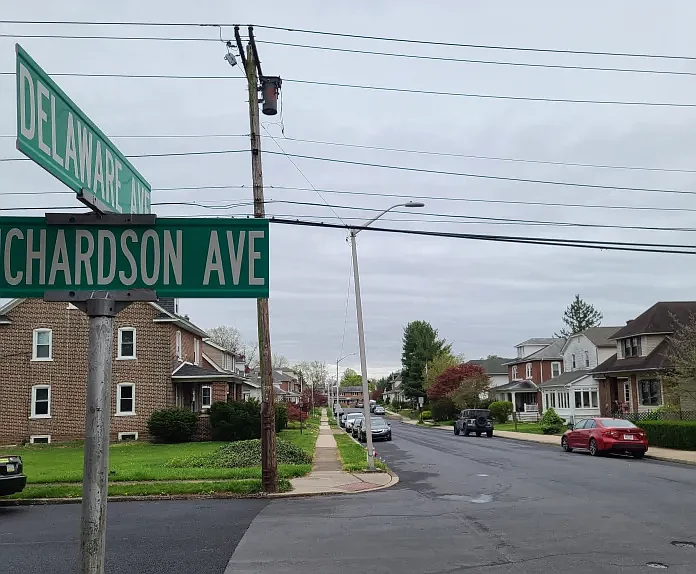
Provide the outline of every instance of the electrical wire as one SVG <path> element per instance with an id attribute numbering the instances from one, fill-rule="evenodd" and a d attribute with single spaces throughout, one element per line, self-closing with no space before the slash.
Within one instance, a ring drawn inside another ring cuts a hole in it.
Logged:
<path id="1" fill-rule="evenodd" d="M 202 151 L 180 152 L 151 153 L 143 154 L 137 154 L 125 155 L 125 157 L 130 159 L 137 158 L 170 157 L 195 156 L 224 154 L 243 153 L 248 153 L 249 149 L 240 149 L 238 150 L 208 150 Z M 17 157 L 15 158 L 0 158 L 0 162 L 11 162 L 34 161 L 30 158 L 26 157 Z"/>
<path id="2" fill-rule="evenodd" d="M 660 107 L 687 108 L 696 108 L 696 103 L 611 100 L 539 97 L 473 93 L 401 88 L 385 86 L 341 83 L 333 82 L 283 78 L 283 82 L 318 86 L 415 94 L 484 99 L 552 103 L 564 103 L 610 105 Z M 82 77 L 152 79 L 175 79 L 220 80 L 241 79 L 233 76 L 211 75 L 183 75 L 161 74 L 117 74 L 95 73 L 51 73 L 50 76 L 59 77 L 63 76 Z M 14 76 L 16 72 L 0 72 L 0 75 L 9 76 Z"/>
<path id="3" fill-rule="evenodd" d="M 602 56 L 681 60 L 694 61 L 696 57 L 668 54 L 659 54 L 601 51 L 561 49 L 541 48 L 486 44 L 478 44 L 412 39 L 325 31 L 258 24 L 248 24 L 254 28 L 304 34 L 389 42 L 425 45 L 526 52 Z M 115 21 L 99 22 L 75 20 L 62 20 L 43 21 L 14 19 L 12 20 L 0 20 L 0 24 L 43 25 L 102 26 L 159 27 L 199 27 L 230 28 L 242 25 L 233 23 L 157 22 L 136 22 Z"/>
<path id="4" fill-rule="evenodd" d="M 696 251 L 679 249 L 679 246 L 661 244 L 662 249 L 636 247 L 635 243 L 592 241 L 569 239 L 510 236 L 460 233 L 433 231 L 397 229 L 369 226 L 347 226 L 338 224 L 271 218 L 269 223 L 299 226 L 349 230 L 353 229 L 395 234 L 468 239 L 486 241 L 570 247 L 593 249 L 649 253 L 678 254 L 696 255 Z M 694 246 L 684 246 L 685 248 L 694 249 Z"/>

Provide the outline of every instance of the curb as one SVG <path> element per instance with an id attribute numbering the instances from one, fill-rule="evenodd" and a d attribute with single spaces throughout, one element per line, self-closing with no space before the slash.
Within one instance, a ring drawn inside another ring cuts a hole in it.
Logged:
<path id="1" fill-rule="evenodd" d="M 380 485 L 370 488 L 354 492 L 344 491 L 345 492 L 327 491 L 323 491 L 308 493 L 298 493 L 294 492 L 278 493 L 260 496 L 263 498 L 275 499 L 284 498 L 306 498 L 324 496 L 337 496 L 356 495 L 386 489 L 398 484 L 400 478 L 396 474 L 390 471 L 386 472 L 391 476 L 391 481 L 384 485 Z"/>
<path id="2" fill-rule="evenodd" d="M 261 494 L 242 495 L 230 493 L 219 493 L 210 495 L 159 495 L 137 496 L 111 496 L 107 498 L 108 502 L 139 502 L 158 501 L 181 500 L 235 499 L 260 499 L 267 498 L 269 495 Z M 52 505 L 81 504 L 83 498 L 79 497 L 73 498 L 36 498 L 0 500 L 0 507 L 26 506 L 41 505 Z"/>

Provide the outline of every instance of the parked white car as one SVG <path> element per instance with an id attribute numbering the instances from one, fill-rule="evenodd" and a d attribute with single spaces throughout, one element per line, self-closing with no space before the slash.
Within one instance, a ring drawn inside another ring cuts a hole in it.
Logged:
<path id="1" fill-rule="evenodd" d="M 361 413 L 348 413 L 345 418 L 345 430 L 350 433 L 352 430 L 353 425 L 357 419 L 364 417 Z"/>

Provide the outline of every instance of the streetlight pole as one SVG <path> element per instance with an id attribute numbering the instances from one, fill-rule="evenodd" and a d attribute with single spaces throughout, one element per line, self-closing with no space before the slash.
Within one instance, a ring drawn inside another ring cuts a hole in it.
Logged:
<path id="1" fill-rule="evenodd" d="M 356 241 L 356 236 L 363 229 L 350 229 L 350 235 L 354 280 L 354 286 L 356 305 L 357 322 L 362 380 L 363 406 L 364 412 L 368 470 L 374 470 L 374 454 L 371 427 L 371 418 L 369 396 L 366 353 L 365 348 L 363 318 Z M 409 203 L 398 204 L 388 208 L 366 223 L 362 228 L 367 227 L 390 211 L 398 207 L 417 208 L 424 207 L 424 203 L 418 202 L 407 202 Z"/>
<path id="2" fill-rule="evenodd" d="M 339 384 L 339 365 L 344 359 L 357 354 L 354 352 L 349 354 L 348 354 L 338 359 L 337 358 L 336 367 L 336 381 L 335 394 L 334 398 L 337 403 L 338 403 L 338 389 L 340 385 Z"/>

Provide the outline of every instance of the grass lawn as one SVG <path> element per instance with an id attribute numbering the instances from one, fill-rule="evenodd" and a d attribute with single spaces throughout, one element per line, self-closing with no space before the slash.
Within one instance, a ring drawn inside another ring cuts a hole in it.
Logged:
<path id="1" fill-rule="evenodd" d="M 539 423 L 525 423 L 519 422 L 517 425 L 517 432 L 535 434 L 544 434 L 541 429 Z M 515 432 L 515 425 L 511 422 L 503 424 L 495 423 L 494 427 L 495 430 Z M 562 434 L 567 430 L 565 426 L 563 426 L 561 431 L 557 434 Z"/>
<path id="2" fill-rule="evenodd" d="M 261 479 L 261 467 L 231 468 L 173 468 L 165 465 L 170 459 L 211 454 L 226 443 L 220 442 L 200 442 L 177 444 L 152 444 L 144 442 L 129 442 L 110 445 L 110 483 L 129 481 L 149 481 L 257 479 Z M 83 445 L 74 443 L 66 445 L 34 445 L 22 447 L 13 451 L 22 456 L 29 484 L 46 483 L 81 483 L 83 470 Z M 319 418 L 309 418 L 307 427 L 300 434 L 299 423 L 293 423 L 292 428 L 281 431 L 277 436 L 298 446 L 313 455 L 318 430 Z M 278 465 L 279 478 L 292 478 L 305 475 L 311 471 L 311 465 Z"/>
<path id="3" fill-rule="evenodd" d="M 366 449 L 354 441 L 351 437 L 345 434 L 334 435 L 343 467 L 343 470 L 349 472 L 357 472 L 367 470 L 367 463 L 366 459 L 367 453 Z M 375 460 L 375 467 L 386 472 L 387 466 L 381 461 Z"/>
<path id="4" fill-rule="evenodd" d="M 257 494 L 263 492 L 261 479 L 246 479 L 244 480 L 210 481 L 200 482 L 155 482 L 131 484 L 110 484 L 109 489 L 109 496 L 118 496 L 171 495 L 178 494 L 201 495 L 211 495 L 215 493 L 230 493 L 242 495 Z M 40 498 L 77 498 L 81 496 L 82 490 L 80 483 L 72 485 L 28 485 L 22 492 L 8 497 L 15 499 Z M 291 488 L 288 479 L 279 479 L 279 492 L 287 492 Z"/>

